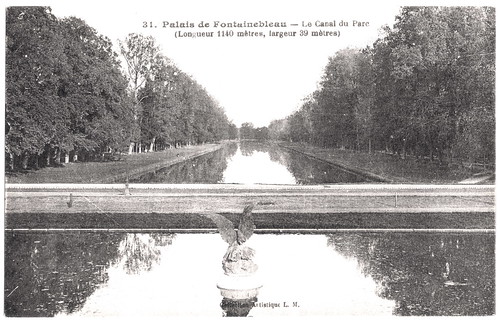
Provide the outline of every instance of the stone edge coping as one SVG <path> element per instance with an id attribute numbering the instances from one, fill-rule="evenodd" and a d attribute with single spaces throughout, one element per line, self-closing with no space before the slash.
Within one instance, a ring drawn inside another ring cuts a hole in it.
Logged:
<path id="1" fill-rule="evenodd" d="M 337 190 L 355 191 L 366 190 L 374 190 L 381 191 L 388 190 L 392 191 L 405 190 L 425 190 L 429 191 L 436 190 L 460 190 L 464 191 L 477 190 L 495 191 L 495 185 L 431 185 L 409 184 L 344 184 L 330 185 L 326 184 L 322 185 L 279 185 L 257 184 L 135 184 L 128 184 L 129 189 L 162 190 L 239 190 Z M 79 184 L 57 183 L 14 184 L 8 183 L 4 185 L 5 190 L 21 190 L 19 189 L 35 190 L 39 189 L 44 190 L 64 189 L 73 190 L 83 189 L 88 190 L 124 189 L 127 184 Z"/>

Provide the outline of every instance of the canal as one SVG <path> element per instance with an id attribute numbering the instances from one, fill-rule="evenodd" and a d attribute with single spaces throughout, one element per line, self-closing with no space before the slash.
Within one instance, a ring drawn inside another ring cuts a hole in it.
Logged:
<path id="1" fill-rule="evenodd" d="M 201 183 L 214 184 L 220 183 L 231 184 L 299 184 L 303 185 L 318 184 L 357 183 L 369 182 L 366 178 L 327 163 L 316 160 L 299 153 L 283 149 L 274 144 L 248 141 L 237 143 L 229 144 L 214 152 L 168 167 L 130 179 L 130 183 L 160 183 L 183 184 Z"/>
<path id="2" fill-rule="evenodd" d="M 222 276 L 221 261 L 227 247 L 218 234 L 60 233 L 7 233 L 5 261 L 5 312 L 7 316 L 111 316 L 115 317 L 148 316 L 209 316 L 237 315 L 260 316 L 319 316 L 352 315 L 378 316 L 391 315 L 492 315 L 495 311 L 495 285 L 494 236 L 490 234 L 360 233 L 340 233 L 320 235 L 278 235 L 256 234 L 247 242 L 255 251 L 255 259 L 262 285 L 257 295 L 247 300 L 232 301 L 224 299 L 216 285 Z"/>
<path id="3" fill-rule="evenodd" d="M 243 316 L 391 316 L 495 315 L 495 234 L 477 231 L 451 232 L 376 232 L 357 230 L 308 234 L 285 233 L 267 234 L 258 231 L 245 243 L 254 250 L 260 288 L 256 294 L 244 299 L 224 298 L 218 285 L 223 277 L 222 260 L 228 247 L 218 233 L 181 232 L 176 234 L 166 233 L 127 233 L 116 229 L 112 232 L 73 230 L 44 231 L 14 230 L 5 231 L 4 314 L 10 317 L 96 317 Z M 370 183 L 365 178 L 330 165 L 272 145 L 244 142 L 228 145 L 213 153 L 131 179 L 132 183 L 209 184 L 349 184 Z M 96 223 L 99 214 L 109 221 L 117 218 L 103 213 L 96 213 Z M 147 217 L 154 221 L 154 212 Z"/>

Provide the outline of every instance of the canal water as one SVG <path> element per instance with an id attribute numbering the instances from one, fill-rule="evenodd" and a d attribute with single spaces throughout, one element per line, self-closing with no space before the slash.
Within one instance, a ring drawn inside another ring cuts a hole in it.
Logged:
<path id="1" fill-rule="evenodd" d="M 319 184 L 354 183 L 369 182 L 366 178 L 296 152 L 280 148 L 273 144 L 248 141 L 230 144 L 215 152 L 201 156 L 191 160 L 152 172 L 130 179 L 131 183 L 162 183 L 181 184 L 204 183 L 214 184 L 219 183 L 238 184 Z"/>
<path id="2" fill-rule="evenodd" d="M 491 315 L 495 314 L 495 235 L 491 233 L 375 233 L 347 232 L 331 234 L 255 234 L 245 243 L 255 250 L 255 261 L 259 268 L 256 275 L 261 286 L 257 295 L 245 300 L 231 300 L 223 297 L 217 285 L 223 278 L 222 259 L 228 247 L 219 234 L 162 234 L 107 232 L 19 232 L 5 231 L 4 312 L 6 316 L 25 317 L 66 317 L 111 316 L 115 317 L 224 316 L 342 316 L 361 315 L 365 316 L 410 315 L 420 316 Z M 216 152 L 136 178 L 130 182 L 153 183 L 306 184 L 363 183 L 366 179 L 297 153 L 258 143 L 245 142 L 229 145 Z"/>
<path id="3" fill-rule="evenodd" d="M 320 235 L 277 235 L 255 234 L 245 243 L 255 250 L 255 262 L 259 267 L 257 274 L 262 286 L 256 296 L 248 300 L 232 301 L 223 298 L 217 284 L 223 274 L 221 263 L 227 245 L 218 234 L 144 234 L 122 233 L 6 233 L 4 312 L 8 316 L 84 316 L 143 317 L 244 315 L 249 316 L 313 316 L 358 315 L 370 316 L 405 315 L 431 316 L 452 315 L 492 315 L 495 311 L 495 285 L 494 234 L 394 233 L 340 233 Z"/>

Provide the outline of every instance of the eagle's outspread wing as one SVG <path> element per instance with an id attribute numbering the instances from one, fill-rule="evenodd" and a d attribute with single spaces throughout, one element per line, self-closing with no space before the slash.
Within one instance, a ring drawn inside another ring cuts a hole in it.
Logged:
<path id="1" fill-rule="evenodd" d="M 206 214 L 206 216 L 210 218 L 216 225 L 219 232 L 221 236 L 224 241 L 231 245 L 232 244 L 237 241 L 237 236 L 233 224 L 230 220 L 223 216 L 219 214 Z"/>
<path id="2" fill-rule="evenodd" d="M 255 226 L 253 222 L 252 213 L 254 206 L 255 205 L 251 204 L 246 206 L 241 217 L 240 218 L 237 235 L 237 240 L 238 244 L 242 244 L 248 240 L 253 233 L 254 231 Z"/>

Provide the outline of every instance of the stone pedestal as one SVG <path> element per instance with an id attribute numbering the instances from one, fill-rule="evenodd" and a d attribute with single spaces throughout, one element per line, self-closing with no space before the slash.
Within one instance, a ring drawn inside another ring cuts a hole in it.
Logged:
<path id="1" fill-rule="evenodd" d="M 217 283 L 217 286 L 220 290 L 222 296 L 229 299 L 234 300 L 244 300 L 253 298 L 257 297 L 259 289 L 262 287 L 262 283 L 256 272 L 252 274 L 241 275 L 233 274 L 225 274 L 221 277 Z"/>

